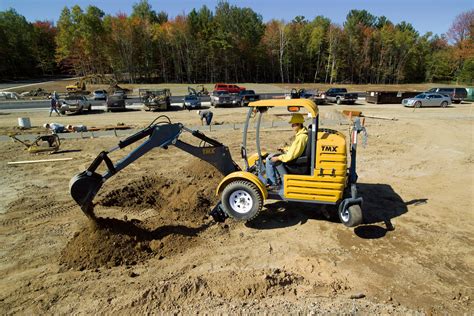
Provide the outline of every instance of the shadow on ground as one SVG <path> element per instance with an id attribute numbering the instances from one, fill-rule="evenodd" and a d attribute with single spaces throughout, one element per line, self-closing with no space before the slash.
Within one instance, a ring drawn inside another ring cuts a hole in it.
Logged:
<path id="1" fill-rule="evenodd" d="M 363 213 L 364 225 L 354 228 L 354 232 L 358 237 L 370 239 L 384 237 L 386 232 L 395 229 L 391 223 L 391 219 L 395 218 L 404 214 L 408 211 L 407 205 L 417 205 L 427 203 L 428 199 L 418 199 L 406 202 L 396 193 L 390 185 L 384 184 L 369 184 L 361 183 L 357 185 L 359 194 L 364 200 L 362 209 Z M 264 210 L 253 220 L 247 223 L 247 227 L 257 229 L 276 229 L 305 224 L 309 219 L 320 220 L 324 220 L 340 224 L 335 206 L 329 206 L 307 203 L 301 203 L 281 201 L 277 201 L 266 204 Z M 385 223 L 385 227 L 374 225 L 381 222 Z"/>

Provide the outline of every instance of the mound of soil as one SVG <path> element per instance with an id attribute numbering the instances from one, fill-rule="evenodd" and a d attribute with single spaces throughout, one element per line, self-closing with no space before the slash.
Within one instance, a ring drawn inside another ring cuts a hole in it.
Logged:
<path id="1" fill-rule="evenodd" d="M 134 265 L 156 255 L 161 258 L 185 251 L 196 243 L 198 233 L 206 227 L 193 228 L 184 226 L 162 226 L 156 229 L 150 229 L 143 223 L 137 220 L 129 221 L 107 218 L 98 218 L 96 222 L 92 222 L 81 231 L 76 233 L 73 238 L 62 251 L 60 258 L 60 264 L 69 269 L 81 270 L 124 265 Z"/>
<path id="2" fill-rule="evenodd" d="M 122 265 L 133 265 L 151 256 L 152 252 L 149 246 L 149 232 L 134 223 L 113 219 L 98 218 L 96 222 L 91 222 L 82 231 L 77 232 L 62 252 L 60 258 L 60 263 L 68 268 L 80 270 L 97 268 L 103 266 L 110 267 Z"/>
<path id="3" fill-rule="evenodd" d="M 155 176 L 144 176 L 139 179 L 132 181 L 120 188 L 107 192 L 99 199 L 98 204 L 104 206 L 109 207 L 113 206 L 137 208 L 152 207 L 158 207 L 162 205 L 163 199 L 161 198 L 162 190 L 170 186 L 171 182 L 165 179 L 161 179 Z"/>
<path id="4" fill-rule="evenodd" d="M 204 217 L 210 210 L 212 204 L 218 202 L 214 192 L 222 176 L 215 168 L 203 162 L 196 160 L 172 179 L 157 175 L 149 175 L 130 181 L 121 187 L 104 192 L 99 195 L 97 204 L 103 207 L 115 207 L 140 210 L 151 208 L 156 209 L 159 216 L 149 218 L 143 222 L 136 220 L 131 221 L 97 217 L 96 223 L 91 221 L 89 225 L 75 235 L 62 252 L 60 262 L 65 268 L 81 270 L 124 265 L 134 265 L 156 255 L 163 257 L 186 251 L 191 246 L 198 241 L 198 233 L 206 229 L 207 223 L 199 227 L 194 227 L 197 223 L 202 223 Z M 182 224 L 164 225 L 171 219 L 179 218 Z M 182 223 L 192 224 L 186 226 Z"/>
<path id="5" fill-rule="evenodd" d="M 180 218 L 194 222 L 199 221 L 209 212 L 211 207 L 217 202 L 216 189 L 223 176 L 219 171 L 212 166 L 202 161 L 196 159 L 190 164 L 181 170 L 179 174 L 162 176 L 158 174 L 148 175 L 133 180 L 123 185 L 122 187 L 99 193 L 97 205 L 107 207 L 117 207 L 138 210 L 142 210 L 148 208 L 152 208 L 156 210 L 163 216 L 170 216 L 179 212 Z"/>

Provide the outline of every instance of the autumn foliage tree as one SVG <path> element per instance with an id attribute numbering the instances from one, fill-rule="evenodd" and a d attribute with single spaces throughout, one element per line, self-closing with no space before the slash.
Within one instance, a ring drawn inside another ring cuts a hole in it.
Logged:
<path id="1" fill-rule="evenodd" d="M 274 19 L 264 22 L 261 15 L 249 8 L 236 6 L 220 0 L 213 10 L 205 6 L 171 18 L 163 11 L 156 11 L 147 0 L 141 0 L 132 6 L 131 14 L 119 13 L 114 15 L 106 14 L 98 7 L 93 5 L 82 8 L 78 5 L 63 8 L 56 25 L 46 21 L 29 22 L 22 16 L 12 9 L 0 13 L 0 78 L 8 79 L 68 72 L 78 75 L 109 75 L 120 81 L 133 82 L 214 82 L 218 81 L 359 83 L 388 84 L 392 83 L 454 81 L 472 83 L 474 74 L 474 10 L 467 11 L 457 16 L 447 34 L 421 34 L 408 22 L 393 23 L 386 16 L 376 16 L 365 10 L 351 10 L 341 26 L 319 15 L 312 20 L 300 15 L 287 22 Z"/>

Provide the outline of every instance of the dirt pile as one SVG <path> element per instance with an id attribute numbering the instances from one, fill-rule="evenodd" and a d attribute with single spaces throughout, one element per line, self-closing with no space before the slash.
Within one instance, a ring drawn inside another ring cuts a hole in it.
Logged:
<path id="1" fill-rule="evenodd" d="M 96 222 L 90 221 L 88 226 L 81 231 L 76 233 L 61 254 L 60 263 L 66 267 L 80 270 L 97 268 L 102 266 L 109 267 L 124 265 L 133 265 L 144 260 L 152 255 L 152 251 L 149 246 L 150 232 L 143 228 L 137 223 L 121 221 L 122 220 L 98 218 Z"/>
<path id="2" fill-rule="evenodd" d="M 218 184 L 223 177 L 217 169 L 210 165 L 202 161 L 196 159 L 190 164 L 183 168 L 179 174 L 157 174 L 147 175 L 124 184 L 118 188 L 114 188 L 109 191 L 105 190 L 99 194 L 97 204 L 106 207 L 112 207 L 127 208 L 128 210 L 141 211 L 148 208 L 152 208 L 158 212 L 162 216 L 167 216 L 174 217 L 178 212 L 180 219 L 186 220 L 195 222 L 202 219 L 210 210 L 211 207 L 217 202 L 216 189 Z"/>
<path id="3" fill-rule="evenodd" d="M 162 191 L 170 186 L 172 180 L 161 179 L 155 176 L 149 176 L 147 175 L 132 181 L 120 188 L 114 189 L 99 197 L 98 205 L 109 207 L 127 207 L 141 209 L 147 207 L 159 207 L 163 204 Z"/>
<path id="4" fill-rule="evenodd" d="M 209 226 L 203 220 L 210 210 L 211 204 L 216 203 L 215 190 L 222 176 L 215 168 L 203 162 L 196 161 L 181 170 L 181 175 L 175 175 L 173 179 L 157 175 L 146 175 L 128 182 L 121 187 L 104 192 L 99 195 L 97 204 L 101 207 L 111 207 L 139 211 L 152 208 L 158 214 L 143 221 L 134 220 L 130 221 L 98 217 L 97 222 L 90 222 L 89 225 L 75 235 L 62 252 L 60 262 L 64 267 L 80 270 L 123 265 L 134 265 L 156 255 L 161 258 L 185 251 L 199 241 L 198 234 Z"/>

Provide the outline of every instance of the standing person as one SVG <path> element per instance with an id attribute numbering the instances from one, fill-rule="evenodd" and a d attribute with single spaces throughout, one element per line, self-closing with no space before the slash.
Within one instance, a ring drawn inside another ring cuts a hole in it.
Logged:
<path id="1" fill-rule="evenodd" d="M 49 116 L 51 117 L 52 112 L 55 111 L 58 116 L 61 116 L 57 108 L 58 104 L 58 102 L 54 95 L 51 97 L 50 104 L 50 109 Z"/>
<path id="2" fill-rule="evenodd" d="M 295 138 L 290 147 L 279 149 L 284 153 L 280 154 L 270 154 L 266 159 L 266 165 L 265 163 L 266 170 L 267 186 L 271 187 L 275 189 L 282 184 L 284 176 L 287 172 L 284 164 L 294 160 L 301 156 L 305 150 L 308 140 L 308 132 L 306 127 L 304 127 L 304 118 L 302 114 L 293 114 L 289 122 L 295 134 Z M 277 172 L 279 176 L 279 182 L 277 178 Z"/>
<path id="3" fill-rule="evenodd" d="M 197 113 L 200 116 L 201 124 L 204 125 L 204 120 L 206 121 L 206 125 L 211 125 L 212 120 L 213 116 L 213 114 L 211 111 L 207 110 L 198 110 Z"/>

